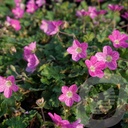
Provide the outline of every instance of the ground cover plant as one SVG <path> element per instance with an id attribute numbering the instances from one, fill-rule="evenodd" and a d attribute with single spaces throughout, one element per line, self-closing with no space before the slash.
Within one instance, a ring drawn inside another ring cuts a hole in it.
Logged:
<path id="1" fill-rule="evenodd" d="M 128 89 L 128 4 L 127 0 L 47 0 L 0 0 L 0 128 L 55 128 L 84 128 L 88 127 L 92 128 L 107 127 L 113 127 L 117 124 L 116 127 L 123 128 L 128 128 L 128 107 L 127 103 Z M 113 90 L 114 100 L 111 104 L 111 99 L 109 96 Z M 110 118 L 110 121 L 105 120 Z"/>

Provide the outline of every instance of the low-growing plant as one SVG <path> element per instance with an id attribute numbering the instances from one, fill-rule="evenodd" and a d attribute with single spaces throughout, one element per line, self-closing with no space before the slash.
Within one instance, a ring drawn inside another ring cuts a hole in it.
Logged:
<path id="1" fill-rule="evenodd" d="M 0 69 L 0 128 L 81 128 L 88 127 L 93 128 L 106 127 L 110 127 L 121 122 L 120 128 L 126 128 L 128 124 L 127 117 L 128 71 L 128 7 L 127 0 L 113 0 L 109 1 L 105 0 L 73 0 L 71 1 L 65 0 L 6 0 L 2 1 L 0 0 Z"/>

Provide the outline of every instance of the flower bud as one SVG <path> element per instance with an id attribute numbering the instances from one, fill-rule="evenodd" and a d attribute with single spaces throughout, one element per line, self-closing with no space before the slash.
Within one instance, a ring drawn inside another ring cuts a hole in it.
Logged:
<path id="1" fill-rule="evenodd" d="M 68 28 L 69 27 L 69 23 L 66 21 L 64 21 L 61 27 L 62 27 L 62 29 Z"/>
<path id="2" fill-rule="evenodd" d="M 37 100 L 36 99 L 36 104 L 41 108 L 43 108 L 45 103 L 44 100 L 43 96 L 42 98 L 41 98 Z"/>
<path id="3" fill-rule="evenodd" d="M 11 70 L 14 72 L 16 72 L 16 70 L 14 66 L 12 65 L 10 65 Z"/>

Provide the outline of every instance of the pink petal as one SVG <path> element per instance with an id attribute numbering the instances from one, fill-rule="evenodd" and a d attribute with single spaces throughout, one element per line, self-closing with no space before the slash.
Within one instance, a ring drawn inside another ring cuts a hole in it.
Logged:
<path id="1" fill-rule="evenodd" d="M 80 124 L 81 120 L 79 119 L 74 122 L 72 122 L 70 127 L 68 128 L 72 127 L 70 128 L 84 128 L 83 124 Z"/>
<path id="2" fill-rule="evenodd" d="M 35 71 L 37 66 L 38 66 L 39 62 L 39 61 L 36 55 L 35 54 L 31 54 L 28 59 L 27 61 L 28 61 L 27 67 L 26 70 L 27 72 L 31 72 L 31 73 Z"/>
<path id="3" fill-rule="evenodd" d="M 81 98 L 78 94 L 74 94 L 72 98 L 73 101 L 78 102 L 82 99 Z"/>
<path id="4" fill-rule="evenodd" d="M 84 42 L 85 43 L 81 43 L 81 47 L 82 51 L 79 55 L 80 58 L 86 58 L 87 54 L 87 52 L 88 44 Z"/>
<path id="5" fill-rule="evenodd" d="M 84 128 L 84 125 L 83 124 L 79 124 L 78 123 L 77 128 Z"/>
<path id="6" fill-rule="evenodd" d="M 89 72 L 90 76 L 95 77 L 96 75 L 96 73 L 91 71 L 90 69 Z"/>
<path id="7" fill-rule="evenodd" d="M 70 98 L 66 98 L 65 100 L 65 104 L 70 107 L 73 105 L 73 100 Z"/>
<path id="8" fill-rule="evenodd" d="M 106 55 L 111 54 L 112 50 L 113 49 L 109 46 L 104 46 L 103 49 L 103 53 Z"/>
<path id="9" fill-rule="evenodd" d="M 112 54 L 112 56 L 114 60 L 118 60 L 119 58 L 119 53 L 117 51 L 113 51 Z"/>
<path id="10" fill-rule="evenodd" d="M 113 36 L 114 35 L 109 35 L 108 38 L 113 42 L 114 41 Z"/>
<path id="11" fill-rule="evenodd" d="M 40 29 L 44 31 L 46 33 L 48 29 L 48 24 L 49 22 L 45 20 L 42 20 L 42 25 L 41 23 Z"/>
<path id="12" fill-rule="evenodd" d="M 112 33 L 112 35 L 114 39 L 114 40 L 119 39 L 120 39 L 121 35 L 120 31 L 116 30 L 115 29 Z"/>
<path id="13" fill-rule="evenodd" d="M 77 124 L 81 122 L 81 119 L 79 119 L 74 122 L 72 123 Z"/>
<path id="14" fill-rule="evenodd" d="M 104 72 L 102 70 L 98 70 L 98 68 L 95 73 L 97 77 L 102 78 L 104 76 Z"/>
<path id="15" fill-rule="evenodd" d="M 111 61 L 113 62 L 107 63 L 108 68 L 111 70 L 115 70 L 117 68 L 117 64 L 116 61 Z"/>
<path id="16" fill-rule="evenodd" d="M 101 52 L 99 52 L 94 55 L 96 56 L 98 61 L 104 61 L 105 63 L 105 60 L 106 56 Z"/>
<path id="17" fill-rule="evenodd" d="M 81 47 L 81 45 L 79 41 L 75 39 L 73 42 L 73 46 L 76 47 Z"/>
<path id="18" fill-rule="evenodd" d="M 50 35 L 52 35 L 56 34 L 59 30 L 58 26 L 56 26 L 52 23 L 49 23 L 47 32 L 46 33 Z"/>
<path id="19" fill-rule="evenodd" d="M 18 91 L 19 87 L 17 85 L 13 85 L 12 87 L 11 85 L 11 89 L 15 92 Z"/>
<path id="20" fill-rule="evenodd" d="M 77 61 L 81 58 L 77 55 L 79 54 L 72 54 L 72 60 Z"/>
<path id="21" fill-rule="evenodd" d="M 32 51 L 36 49 L 36 42 L 31 42 L 28 46 L 28 48 Z"/>
<path id="22" fill-rule="evenodd" d="M 3 92 L 5 89 L 5 85 L 0 85 L 0 92 Z"/>
<path id="23" fill-rule="evenodd" d="M 49 21 L 48 26 L 48 30 L 47 28 L 46 34 L 52 35 L 56 34 L 59 30 L 57 26 L 55 26 L 53 22 L 55 21 Z"/>
<path id="24" fill-rule="evenodd" d="M 24 70 L 26 70 L 26 72 L 32 73 L 37 69 L 35 67 L 33 68 L 28 67 Z"/>
<path id="25" fill-rule="evenodd" d="M 24 52 L 23 56 L 26 61 L 27 61 L 29 57 L 31 54 L 31 50 L 27 48 L 27 46 L 24 47 Z"/>
<path id="26" fill-rule="evenodd" d="M 5 85 L 6 81 L 6 79 L 5 78 L 0 76 L 0 86 L 3 85 Z"/>
<path id="27" fill-rule="evenodd" d="M 48 114 L 55 123 L 57 123 L 57 121 L 53 115 L 53 114 L 49 112 Z"/>
<path id="28" fill-rule="evenodd" d="M 11 21 L 11 19 L 8 15 L 7 18 L 6 18 L 8 23 L 12 22 Z"/>
<path id="29" fill-rule="evenodd" d="M 62 125 L 66 125 L 70 123 L 68 120 L 63 120 L 61 121 Z M 65 128 L 66 128 L 66 127 L 65 126 Z"/>
<path id="30" fill-rule="evenodd" d="M 48 111 L 48 115 L 52 118 L 54 118 L 53 114 L 49 112 Z"/>
<path id="31" fill-rule="evenodd" d="M 75 50 L 76 49 L 72 46 L 68 48 L 67 51 L 68 53 L 73 54 L 74 54 Z"/>
<path id="32" fill-rule="evenodd" d="M 100 61 L 96 63 L 95 66 L 97 69 L 101 69 L 102 70 L 106 68 L 106 66 L 105 62 L 101 61 Z"/>
<path id="33" fill-rule="evenodd" d="M 54 112 L 54 117 L 58 122 L 62 121 L 62 118 L 58 115 L 55 113 Z"/>
<path id="34" fill-rule="evenodd" d="M 12 76 L 7 77 L 7 80 L 11 81 L 13 85 L 15 82 L 15 77 L 11 75 Z"/>
<path id="35" fill-rule="evenodd" d="M 6 86 L 5 87 L 6 81 L 6 79 L 5 78 L 0 76 L 0 92 L 3 92 Z"/>
<path id="36" fill-rule="evenodd" d="M 62 93 L 68 93 L 66 92 L 70 89 L 66 86 L 62 86 Z"/>
<path id="37" fill-rule="evenodd" d="M 13 28 L 17 31 L 19 31 L 21 28 L 19 20 L 11 19 L 10 23 Z"/>
<path id="38" fill-rule="evenodd" d="M 85 50 L 84 52 L 83 52 L 79 54 L 78 53 L 79 58 L 86 58 L 87 55 Z"/>
<path id="39" fill-rule="evenodd" d="M 66 96 L 65 94 L 61 94 L 58 99 L 62 102 L 65 102 Z"/>
<path id="40" fill-rule="evenodd" d="M 90 68 L 92 65 L 91 61 L 89 60 L 85 60 L 85 63 L 88 68 Z"/>
<path id="41" fill-rule="evenodd" d="M 34 54 L 33 54 L 29 56 L 28 61 L 28 65 L 27 66 L 31 68 L 35 68 L 39 63 L 39 61 L 36 55 Z"/>
<path id="42" fill-rule="evenodd" d="M 77 88 L 76 84 L 74 84 L 70 86 L 69 89 L 70 91 L 74 93 L 77 92 Z"/>
<path id="43" fill-rule="evenodd" d="M 128 48 L 128 43 L 123 43 L 120 45 L 124 48 Z"/>
<path id="44" fill-rule="evenodd" d="M 64 22 L 62 21 L 54 21 L 53 24 L 58 27 Z"/>
<path id="45" fill-rule="evenodd" d="M 10 98 L 12 95 L 12 90 L 8 87 L 6 87 L 4 91 L 4 95 L 6 98 Z"/>
<path id="46" fill-rule="evenodd" d="M 111 35 L 110 34 L 108 38 L 114 43 L 114 42 L 117 38 L 118 40 L 120 36 L 121 35 L 119 31 L 118 30 L 114 30 Z"/>
<path id="47" fill-rule="evenodd" d="M 81 42 L 81 47 L 84 51 L 85 50 L 88 48 L 88 44 L 84 42 L 82 44 Z"/>
<path id="48" fill-rule="evenodd" d="M 97 57 L 95 56 L 91 56 L 91 59 L 90 60 L 92 64 L 95 64 L 97 61 Z"/>

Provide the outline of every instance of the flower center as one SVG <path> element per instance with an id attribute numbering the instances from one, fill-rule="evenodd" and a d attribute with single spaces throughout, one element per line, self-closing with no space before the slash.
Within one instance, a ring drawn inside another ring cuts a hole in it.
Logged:
<path id="1" fill-rule="evenodd" d="M 79 53 L 83 52 L 82 51 L 82 50 L 79 46 L 77 49 L 76 47 L 76 52 Z"/>
<path id="2" fill-rule="evenodd" d="M 67 97 L 70 98 L 74 95 L 73 94 L 71 91 L 68 91 L 66 94 Z"/>
<path id="3" fill-rule="evenodd" d="M 30 51 L 32 52 L 30 53 L 34 54 L 36 50 L 36 49 Z"/>
<path id="4" fill-rule="evenodd" d="M 90 69 L 92 72 L 95 72 L 95 67 L 93 66 L 91 66 Z"/>
<path id="5" fill-rule="evenodd" d="M 10 81 L 6 81 L 6 85 L 7 87 L 11 87 L 12 86 L 12 82 L 9 80 Z"/>
<path id="6" fill-rule="evenodd" d="M 111 62 L 112 60 L 112 58 L 109 54 L 107 57 L 106 55 L 106 60 L 107 62 Z"/>
<path id="7" fill-rule="evenodd" d="M 115 44 L 119 44 L 120 43 L 119 40 L 115 40 L 114 42 Z"/>

